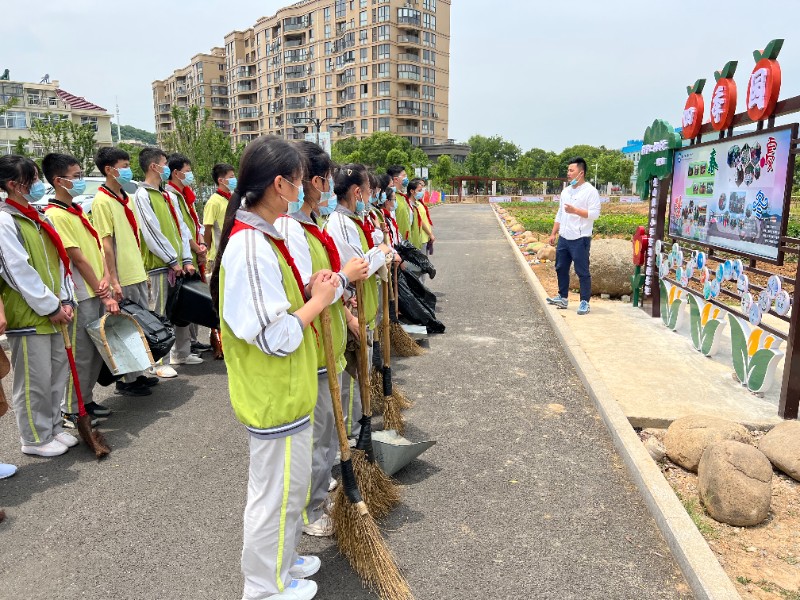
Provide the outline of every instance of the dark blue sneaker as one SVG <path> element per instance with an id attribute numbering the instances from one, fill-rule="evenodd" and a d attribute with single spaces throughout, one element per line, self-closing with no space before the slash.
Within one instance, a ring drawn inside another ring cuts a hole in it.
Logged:
<path id="1" fill-rule="evenodd" d="M 590 306 L 588 301 L 581 301 L 577 312 L 578 315 L 585 315 L 589 313 L 590 311 Z"/>
<path id="2" fill-rule="evenodd" d="M 556 296 L 552 297 L 548 297 L 546 300 L 548 304 L 555 306 L 560 309 L 566 309 L 568 306 L 568 299 L 560 296 L 560 294 L 556 294 Z"/>

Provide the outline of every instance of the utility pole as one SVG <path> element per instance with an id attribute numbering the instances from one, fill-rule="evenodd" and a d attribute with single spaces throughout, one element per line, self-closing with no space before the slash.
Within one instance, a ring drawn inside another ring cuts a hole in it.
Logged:
<path id="1" fill-rule="evenodd" d="M 595 165 L 594 188 L 595 187 L 596 189 L 597 185 L 597 181 L 598 165 L 600 163 L 596 162 Z"/>
<path id="2" fill-rule="evenodd" d="M 116 111 L 116 117 L 117 139 L 118 145 L 121 141 L 121 136 L 120 117 L 118 101 L 118 97 L 115 97 Z"/>

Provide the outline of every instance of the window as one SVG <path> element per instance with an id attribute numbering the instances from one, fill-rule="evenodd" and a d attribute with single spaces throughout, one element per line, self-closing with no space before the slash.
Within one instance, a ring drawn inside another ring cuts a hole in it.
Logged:
<path id="1" fill-rule="evenodd" d="M 332 105 L 333 103 L 333 93 L 331 92 L 326 92 L 325 95 L 325 99 L 326 105 Z"/>
<path id="2" fill-rule="evenodd" d="M 26 113 L 23 111 L 8 111 L 4 114 L 0 115 L 0 128 L 15 129 L 27 129 L 26 120 Z"/>
<path id="3" fill-rule="evenodd" d="M 359 26 L 363 27 L 367 25 L 368 23 L 368 15 L 367 11 L 361 11 L 359 15 Z"/>
<path id="4" fill-rule="evenodd" d="M 436 48 L 436 34 L 429 32 L 423 32 L 422 39 L 423 45 Z"/>
<path id="5" fill-rule="evenodd" d="M 369 131 L 369 120 L 367 119 L 362 119 L 361 122 L 361 133 L 368 133 Z"/>
<path id="6" fill-rule="evenodd" d="M 406 8 L 398 8 L 398 24 L 404 24 L 419 25 L 421 20 L 421 15 L 420 11 L 414 9 Z"/>
<path id="7" fill-rule="evenodd" d="M 423 68 L 423 81 L 435 83 L 435 70 L 430 68 Z M 402 64 L 398 66 L 403 66 Z"/>
<path id="8" fill-rule="evenodd" d="M 436 30 L 436 16 L 425 13 L 423 16 L 423 27 L 427 29 Z"/>
<path id="9" fill-rule="evenodd" d="M 401 79 L 420 80 L 420 69 L 418 66 L 409 64 L 398 64 L 398 78 Z"/>
<path id="10" fill-rule="evenodd" d="M 390 131 L 390 118 L 382 117 L 377 119 L 377 131 Z"/>
<path id="11" fill-rule="evenodd" d="M 374 83 L 375 93 L 376 96 L 386 96 L 390 95 L 390 82 L 380 82 L 375 84 Z"/>
<path id="12" fill-rule="evenodd" d="M 433 12 L 437 11 L 436 10 L 436 0 L 423 0 L 423 9 Z"/>
<path id="13" fill-rule="evenodd" d="M 335 5 L 335 17 L 337 20 L 341 19 L 345 17 L 347 8 L 346 4 L 346 0 L 336 0 Z"/>
<path id="14" fill-rule="evenodd" d="M 436 55 L 434 51 L 430 50 L 422 50 L 422 64 L 428 64 L 435 65 L 436 61 Z"/>
<path id="15" fill-rule="evenodd" d="M 368 48 L 361 48 L 360 51 L 360 62 L 368 62 Z"/>
<path id="16" fill-rule="evenodd" d="M 377 114 L 390 114 L 390 102 L 392 101 L 388 100 L 377 100 L 374 102 L 375 112 Z"/>
<path id="17" fill-rule="evenodd" d="M 324 27 L 324 37 L 327 39 L 331 37 L 331 26 L 327 23 Z M 326 45 L 326 54 L 327 52 L 327 43 Z"/>
<path id="18" fill-rule="evenodd" d="M 329 89 L 333 87 L 333 76 L 331 75 L 326 75 L 325 78 L 325 85 L 326 89 Z"/>
<path id="19" fill-rule="evenodd" d="M 360 105 L 360 114 L 361 116 L 365 116 L 369 114 L 369 102 L 361 102 Z"/>
<path id="20" fill-rule="evenodd" d="M 367 6 L 368 0 L 360 0 L 359 7 L 362 8 L 366 8 Z"/>
<path id="21" fill-rule="evenodd" d="M 373 66 L 373 78 L 380 78 L 389 77 L 389 63 L 381 63 Z"/>
<path id="22" fill-rule="evenodd" d="M 329 119 L 333 118 L 333 110 L 332 108 L 328 108 L 327 110 L 326 108 L 326 118 Z"/>
<path id="23" fill-rule="evenodd" d="M 388 41 L 390 38 L 390 27 L 387 25 L 384 25 L 373 28 L 373 42 L 384 41 Z"/>
<path id="24" fill-rule="evenodd" d="M 331 16 L 330 7 L 327 7 L 323 9 L 324 20 L 326 23 L 330 21 Z"/>
<path id="25" fill-rule="evenodd" d="M 359 31 L 359 44 L 362 45 L 368 43 L 369 33 L 367 29 L 363 29 Z"/>
<path id="26" fill-rule="evenodd" d="M 390 6 L 382 6 L 372 11 L 375 16 L 373 20 L 375 22 L 384 22 L 389 21 L 390 17 Z"/>
<path id="27" fill-rule="evenodd" d="M 368 68 L 367 66 L 363 66 L 361 67 L 360 68 L 360 78 L 361 80 L 365 80 L 369 78 L 368 72 Z"/>
<path id="28" fill-rule="evenodd" d="M 416 101 L 398 101 L 398 115 L 420 115 L 420 103 Z"/>
<path id="29" fill-rule="evenodd" d="M 373 47 L 373 60 L 386 60 L 390 59 L 390 44 L 380 44 Z"/>

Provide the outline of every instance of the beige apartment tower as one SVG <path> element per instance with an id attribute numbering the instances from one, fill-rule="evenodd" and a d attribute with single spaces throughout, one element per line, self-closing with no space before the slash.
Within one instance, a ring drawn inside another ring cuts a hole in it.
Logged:
<path id="1" fill-rule="evenodd" d="M 172 114 L 173 107 L 187 109 L 191 106 L 198 106 L 201 110 L 200 116 L 210 113 L 210 119 L 225 132 L 230 132 L 229 115 L 229 101 L 227 83 L 227 73 L 224 48 L 216 47 L 209 53 L 201 53 L 194 56 L 186 67 L 175 70 L 171 76 L 163 80 L 154 81 L 152 85 L 155 114 L 155 125 L 159 143 L 163 141 L 164 136 L 173 131 L 175 126 Z"/>
<path id="2" fill-rule="evenodd" d="M 333 138 L 354 136 L 362 138 L 381 130 L 405 136 L 415 145 L 439 144 L 448 140 L 449 51 L 450 45 L 450 0 L 305 0 L 279 10 L 274 16 L 261 18 L 251 28 L 226 34 L 224 51 L 213 50 L 211 55 L 197 55 L 188 67 L 176 71 L 171 78 L 153 83 L 157 130 L 160 136 L 172 129 L 171 106 L 186 108 L 194 103 L 212 111 L 212 120 L 231 134 L 233 143 L 247 142 L 261 134 L 273 134 L 289 139 L 303 137 L 294 126 L 309 125 L 309 119 L 319 120 L 323 132 L 333 123 L 342 125 L 341 131 L 333 134 Z M 193 97 L 189 89 L 199 85 L 194 62 L 210 56 L 225 63 L 223 69 L 203 62 L 204 88 Z M 227 96 L 219 95 L 227 85 Z"/>

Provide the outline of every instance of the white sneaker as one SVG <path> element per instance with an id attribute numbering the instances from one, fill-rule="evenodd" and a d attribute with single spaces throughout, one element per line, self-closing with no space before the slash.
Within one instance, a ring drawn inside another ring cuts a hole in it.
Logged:
<path id="1" fill-rule="evenodd" d="M 293 566 L 289 568 L 289 573 L 293 579 L 305 579 L 313 575 L 318 572 L 321 566 L 321 561 L 319 557 L 315 556 L 300 556 Z"/>
<path id="2" fill-rule="evenodd" d="M 13 465 L 9 464 L 0 463 L 0 479 L 4 479 L 12 476 L 17 472 L 17 467 Z"/>
<path id="3" fill-rule="evenodd" d="M 278 594 L 270 596 L 270 600 L 312 600 L 316 595 L 318 587 L 314 581 L 305 579 L 294 579 L 289 586 L 286 587 L 284 591 Z"/>
<path id="4" fill-rule="evenodd" d="M 21 451 L 26 454 L 32 455 L 36 455 L 44 457 L 53 457 L 67 453 L 68 447 L 54 438 L 52 441 L 46 444 L 38 446 L 31 446 L 23 445 Z"/>
<path id="5" fill-rule="evenodd" d="M 303 526 L 303 533 L 316 537 L 328 537 L 334 534 L 334 530 L 333 523 L 329 515 L 323 514 L 317 521 Z"/>
<path id="6" fill-rule="evenodd" d="M 54 436 L 55 439 L 63 444 L 68 447 L 74 447 L 79 443 L 78 439 L 71 435 L 65 432 L 61 432 Z"/>
<path id="7" fill-rule="evenodd" d="M 186 357 L 181 359 L 171 358 L 170 363 L 172 365 L 181 365 L 185 364 L 189 365 L 200 364 L 204 362 L 203 359 L 195 355 L 191 354 Z"/>
<path id="8" fill-rule="evenodd" d="M 328 491 L 331 492 L 335 490 L 338 487 L 339 483 L 337 479 L 332 477 L 331 477 L 329 482 L 329 486 Z"/>
<path id="9" fill-rule="evenodd" d="M 155 375 L 161 378 L 174 378 L 178 375 L 176 371 L 171 367 L 167 365 L 162 365 L 155 368 Z"/>

